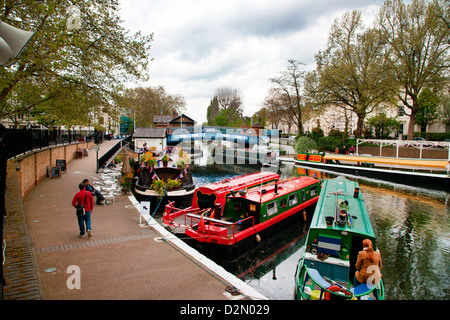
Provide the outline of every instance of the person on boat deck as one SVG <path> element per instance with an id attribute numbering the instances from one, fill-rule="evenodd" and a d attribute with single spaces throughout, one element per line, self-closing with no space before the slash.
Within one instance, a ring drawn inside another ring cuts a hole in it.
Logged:
<path id="1" fill-rule="evenodd" d="M 355 286 L 361 283 L 370 283 L 374 285 L 380 281 L 382 276 L 381 272 L 382 266 L 382 262 L 381 255 L 379 251 L 374 251 L 371 240 L 367 239 L 363 239 L 363 250 L 359 252 L 356 264 L 356 270 L 355 277 L 358 282 L 353 285 Z"/>

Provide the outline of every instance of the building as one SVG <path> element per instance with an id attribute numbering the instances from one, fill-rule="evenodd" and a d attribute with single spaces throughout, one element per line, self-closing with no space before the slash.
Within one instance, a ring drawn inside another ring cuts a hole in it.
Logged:
<path id="1" fill-rule="evenodd" d="M 145 142 L 147 144 L 147 148 L 151 148 L 154 147 L 158 150 L 163 150 L 167 145 L 166 128 L 155 128 L 143 127 L 139 127 L 135 129 L 133 136 L 135 151 L 138 152 L 143 148 Z"/>
<path id="2" fill-rule="evenodd" d="M 154 127 L 161 128 L 165 128 L 169 127 L 171 128 L 190 127 L 194 127 L 196 123 L 193 119 L 184 114 L 179 115 L 175 112 L 172 116 L 164 115 L 155 115 L 153 121 Z"/>

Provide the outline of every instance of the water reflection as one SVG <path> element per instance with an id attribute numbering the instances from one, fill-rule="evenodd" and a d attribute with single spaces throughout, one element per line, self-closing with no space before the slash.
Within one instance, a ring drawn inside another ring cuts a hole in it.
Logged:
<path id="1" fill-rule="evenodd" d="M 391 300 L 448 299 L 450 284 L 448 277 L 449 271 L 450 239 L 449 216 L 449 193 L 403 186 L 399 184 L 387 183 L 371 179 L 358 178 L 377 241 L 383 260 L 383 280 L 385 284 L 386 298 Z M 265 239 L 251 252 L 232 261 L 221 261 L 216 258 L 217 262 L 269 298 L 287 300 L 293 298 L 295 269 L 302 251 L 309 222 L 305 223 L 300 221 L 270 239 Z M 197 186 L 237 175 L 261 170 L 257 166 L 213 165 L 197 165 L 192 169 Z M 312 171 L 297 167 L 291 164 L 283 164 L 278 171 L 282 178 L 304 175 L 313 175 Z M 325 179 L 335 176 L 319 172 L 317 177 Z"/>

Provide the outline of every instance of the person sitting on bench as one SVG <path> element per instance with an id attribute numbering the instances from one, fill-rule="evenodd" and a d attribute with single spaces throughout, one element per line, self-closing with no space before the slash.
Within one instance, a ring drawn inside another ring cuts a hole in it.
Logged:
<path id="1" fill-rule="evenodd" d="M 95 196 L 97 197 L 97 201 L 96 203 L 97 205 L 101 205 L 102 204 L 101 200 L 102 202 L 105 198 L 100 191 L 96 189 L 89 184 L 89 180 L 88 179 L 84 179 L 83 182 L 85 184 L 85 188 L 86 190 L 91 192 L 93 196 Z"/>

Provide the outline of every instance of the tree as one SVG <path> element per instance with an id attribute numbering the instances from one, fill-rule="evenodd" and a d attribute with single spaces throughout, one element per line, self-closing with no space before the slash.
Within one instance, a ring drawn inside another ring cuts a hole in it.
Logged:
<path id="1" fill-rule="evenodd" d="M 386 44 L 390 69 L 393 73 L 397 84 L 394 88 L 401 88 L 396 93 L 401 101 L 410 111 L 409 117 L 408 138 L 412 140 L 419 106 L 418 98 L 422 89 L 428 88 L 436 92 L 449 83 L 447 79 L 449 67 L 450 29 L 448 25 L 448 2 L 444 1 L 427 2 L 423 0 L 414 0 L 408 5 L 404 4 L 402 0 L 387 0 L 381 9 L 378 18 L 377 28 L 382 40 Z"/>
<path id="2" fill-rule="evenodd" d="M 400 128 L 401 124 L 394 118 L 389 118 L 383 113 L 373 117 L 368 120 L 369 129 L 373 130 L 374 133 L 376 138 L 380 139 L 384 139 L 388 138 L 392 131 L 397 130 Z"/>
<path id="3" fill-rule="evenodd" d="M 317 144 L 314 140 L 310 138 L 305 136 L 302 136 L 298 138 L 295 145 L 295 151 L 298 153 L 302 153 L 309 152 L 314 149 L 317 149 Z"/>
<path id="4" fill-rule="evenodd" d="M 18 111 L 25 112 L 39 105 L 40 114 L 58 114 L 61 123 L 69 126 L 75 124 L 87 124 L 87 115 L 92 107 L 101 105 L 111 111 L 117 108 L 117 103 L 121 98 L 125 82 L 146 80 L 150 45 L 153 35 L 143 36 L 139 33 L 131 36 L 120 24 L 120 20 L 117 14 L 119 7 L 117 0 L 74 0 L 70 1 L 52 0 L 42 1 L 19 0 L 6 2 L 0 9 L 0 20 L 20 29 L 36 31 L 34 35 L 17 63 L 9 67 L 0 69 L 0 118 Z M 71 24 L 71 10 L 78 7 L 80 28 L 68 28 Z M 17 103 L 10 103 L 12 99 Z"/>
<path id="5" fill-rule="evenodd" d="M 207 121 L 208 125 L 213 126 L 215 125 L 214 120 L 218 115 L 220 110 L 218 101 L 216 96 L 214 96 L 214 97 L 210 102 L 210 104 L 207 109 Z"/>
<path id="6" fill-rule="evenodd" d="M 316 70 L 308 74 L 306 78 L 305 91 L 309 101 L 315 105 L 323 107 L 334 106 L 342 107 L 347 115 L 347 111 L 353 112 L 358 116 L 356 134 L 361 137 L 366 116 L 382 103 L 390 103 L 392 99 L 392 86 L 393 82 L 387 64 L 385 63 L 384 48 L 373 29 L 365 30 L 361 17 L 361 11 L 356 11 L 346 12 L 340 20 L 336 19 L 331 30 L 326 50 L 318 53 L 316 57 Z"/>
<path id="7" fill-rule="evenodd" d="M 157 87 L 140 87 L 128 90 L 126 96 L 127 101 L 126 108 L 128 116 L 136 120 L 136 126 L 141 127 L 149 127 L 153 126 L 153 120 L 155 115 L 171 115 L 176 112 L 178 113 L 185 109 L 186 103 L 183 96 L 175 94 L 168 94 L 163 86 L 159 86 Z"/>
<path id="8" fill-rule="evenodd" d="M 233 127 L 240 126 L 244 124 L 242 105 L 242 103 L 239 90 L 228 87 L 221 87 L 217 89 L 208 109 L 211 118 L 218 109 L 217 115 L 213 119 L 213 123 L 218 126 L 229 126 Z"/>
<path id="9" fill-rule="evenodd" d="M 269 81 L 274 84 L 279 92 L 280 97 L 284 100 L 284 103 L 279 104 L 280 112 L 282 112 L 298 126 L 299 134 L 303 134 L 303 121 L 302 112 L 303 110 L 302 97 L 301 93 L 304 79 L 305 73 L 302 69 L 303 63 L 293 59 L 288 59 L 289 64 L 286 71 L 282 71 L 280 77 L 270 78 Z"/>
<path id="10" fill-rule="evenodd" d="M 440 116 L 440 114 L 438 111 L 439 100 L 437 96 L 427 88 L 424 88 L 420 93 L 418 97 L 418 103 L 419 105 L 416 118 L 416 122 L 421 128 L 421 132 L 426 132 L 427 126 L 430 124 Z"/>
<path id="11" fill-rule="evenodd" d="M 290 120 L 289 119 L 284 111 L 283 113 L 283 107 L 285 103 L 285 99 L 282 97 L 284 96 L 281 91 L 274 88 L 270 88 L 268 94 L 263 102 L 264 108 L 266 111 L 266 118 L 271 125 L 277 129 L 281 122 L 285 122 Z"/>
<path id="12" fill-rule="evenodd" d="M 441 98 L 441 100 L 443 108 L 443 117 L 442 121 L 446 126 L 446 132 L 450 132 L 450 94 L 448 93 L 446 94 L 444 94 Z"/>

